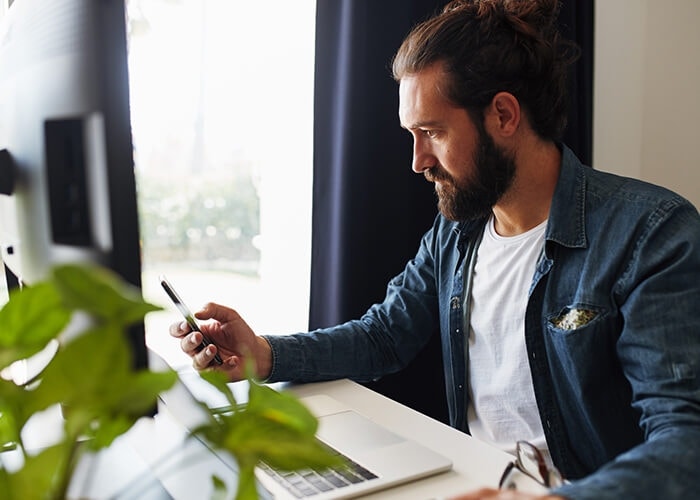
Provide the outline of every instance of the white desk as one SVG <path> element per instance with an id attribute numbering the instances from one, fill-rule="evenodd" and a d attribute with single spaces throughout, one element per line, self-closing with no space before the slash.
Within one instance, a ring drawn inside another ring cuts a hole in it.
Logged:
<path id="1" fill-rule="evenodd" d="M 443 496 L 447 497 L 485 486 L 496 487 L 502 473 L 508 462 L 512 461 L 513 457 L 452 428 L 351 381 L 343 380 L 331 382 L 294 387 L 292 391 L 301 397 L 319 393 L 327 393 L 376 421 L 383 424 L 397 433 L 413 439 L 439 452 L 452 460 L 454 466 L 451 471 L 378 493 L 368 498 L 397 499 L 424 499 Z"/>
<path id="2" fill-rule="evenodd" d="M 349 380 L 336 381 L 284 387 L 300 397 L 322 394 L 329 395 L 398 433 L 418 441 L 450 458 L 454 465 L 451 471 L 376 493 L 364 498 L 385 499 L 425 499 L 447 497 L 486 486 L 496 487 L 502 472 L 512 457 L 483 443 Z M 201 443 L 193 439 L 186 440 L 184 428 L 163 408 L 155 419 L 134 429 L 130 436 L 130 441 L 142 459 L 151 465 L 151 470 L 174 499 L 210 498 L 212 491 L 210 477 L 215 474 L 227 483 L 229 489 L 235 488 L 235 478 L 228 465 L 212 453 Z M 238 391 L 245 390 L 243 385 Z"/>

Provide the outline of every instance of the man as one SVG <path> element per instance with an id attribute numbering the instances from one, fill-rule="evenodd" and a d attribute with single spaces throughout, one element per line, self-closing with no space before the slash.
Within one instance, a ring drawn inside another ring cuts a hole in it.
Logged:
<path id="1" fill-rule="evenodd" d="M 571 482 L 551 490 L 553 496 L 576 499 L 692 497 L 700 490 L 700 475 L 696 471 L 700 450 L 700 219 L 693 205 L 666 189 L 587 168 L 559 141 L 566 122 L 564 109 L 567 64 L 572 57 L 555 29 L 556 1 L 451 1 L 440 14 L 417 26 L 403 43 L 394 60 L 394 75 L 399 83 L 399 118 L 414 140 L 413 169 L 435 184 L 441 213 L 422 240 L 415 258 L 389 284 L 385 301 L 371 307 L 361 319 L 314 332 L 285 336 L 256 336 L 234 310 L 210 303 L 196 316 L 213 321 L 203 328 L 216 344 L 198 352 L 201 334 L 190 332 L 185 324 L 170 327 L 197 369 L 207 369 L 217 351 L 224 359 L 223 369 L 233 381 L 242 378 L 248 358 L 253 359 L 260 379 L 308 382 L 343 377 L 366 381 L 400 369 L 416 355 L 436 325 L 440 328 L 451 426 L 512 452 L 518 439 L 529 441 Z M 517 498 L 519 492 L 484 490 L 464 498 Z"/>

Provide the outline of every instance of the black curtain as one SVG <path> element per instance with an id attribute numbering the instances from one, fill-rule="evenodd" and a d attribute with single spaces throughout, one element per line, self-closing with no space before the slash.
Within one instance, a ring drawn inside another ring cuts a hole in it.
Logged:
<path id="1" fill-rule="evenodd" d="M 568 124 L 563 140 L 577 155 L 582 162 L 592 166 L 593 130 L 593 69 L 594 55 L 593 51 L 594 43 L 594 1 L 566 0 L 562 2 L 559 18 L 559 23 L 562 35 L 578 44 L 581 50 L 581 54 L 576 64 L 572 66 L 569 77 L 569 117 Z"/>
<path id="2" fill-rule="evenodd" d="M 319 0 L 317 7 L 315 91 L 313 220 L 310 313 L 309 327 L 313 329 L 337 324 L 361 316 L 370 305 L 383 299 L 389 279 L 401 271 L 407 260 L 415 255 L 421 236 L 430 226 L 437 212 L 433 186 L 411 171 L 412 142 L 409 134 L 400 128 L 398 118 L 398 87 L 391 77 L 390 66 L 391 58 L 412 26 L 439 10 L 445 0 Z M 412 364 L 400 372 L 367 385 L 372 388 L 419 411 L 446 422 L 447 416 L 441 354 L 438 333 L 434 331 L 430 342 Z M 592 30 L 590 25 L 579 26 L 580 12 L 590 6 L 585 23 L 592 21 L 592 2 L 571 2 L 563 5 L 562 16 L 568 29 L 576 36 Z M 575 137 L 588 136 L 575 144 L 574 149 L 580 154 L 590 147 L 590 123 L 579 123 L 577 114 L 570 122 L 576 126 Z M 587 81 L 588 73 L 578 72 L 575 81 Z M 589 92 L 591 83 L 575 85 L 576 92 L 583 87 Z"/>

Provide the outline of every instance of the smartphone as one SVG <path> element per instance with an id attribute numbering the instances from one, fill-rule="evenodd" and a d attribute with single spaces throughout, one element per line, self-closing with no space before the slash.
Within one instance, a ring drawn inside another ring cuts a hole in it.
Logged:
<path id="1" fill-rule="evenodd" d="M 172 285 L 165 276 L 161 275 L 159 278 L 161 284 L 167 294 L 176 306 L 187 322 L 192 330 L 202 332 L 195 318 L 189 309 L 183 301 Z M 213 344 L 207 337 L 203 335 L 203 339 L 197 351 L 203 350 L 208 345 Z M 214 358 L 214 363 L 221 365 L 223 362 L 217 351 Z"/>

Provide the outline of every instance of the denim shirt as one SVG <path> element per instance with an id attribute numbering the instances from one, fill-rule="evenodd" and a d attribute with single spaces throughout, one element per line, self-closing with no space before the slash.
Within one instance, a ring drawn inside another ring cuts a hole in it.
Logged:
<path id="1" fill-rule="evenodd" d="M 700 246 L 700 218 L 696 209 L 680 196 L 660 187 L 592 169 L 581 164 L 569 149 L 562 145 L 562 164 L 550 211 L 544 246 L 531 286 L 525 320 L 525 336 L 536 399 L 552 460 L 570 483 L 553 491 L 571 499 L 666 498 L 696 497 L 700 491 Z M 346 377 L 364 382 L 401 369 L 413 358 L 437 328 L 440 332 L 451 426 L 466 432 L 468 397 L 468 325 L 470 268 L 486 220 L 456 223 L 439 216 L 422 239 L 417 254 L 389 284 L 384 302 L 372 306 L 362 318 L 329 328 L 287 336 L 266 336 L 273 350 L 273 367 L 269 380 L 315 381 Z"/>

